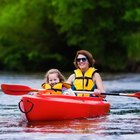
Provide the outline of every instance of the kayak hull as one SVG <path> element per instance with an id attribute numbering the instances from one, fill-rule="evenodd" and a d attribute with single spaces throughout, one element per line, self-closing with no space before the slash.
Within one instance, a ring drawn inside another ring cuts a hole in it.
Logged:
<path id="1" fill-rule="evenodd" d="M 51 121 L 75 119 L 86 118 L 91 118 L 106 115 L 109 113 L 110 108 L 110 104 L 107 102 L 102 100 L 102 99 L 95 97 L 79 97 L 75 96 L 59 95 L 47 95 L 37 96 L 25 95 L 25 97 L 24 95 L 19 103 L 19 108 L 22 113 L 24 117 L 28 122 L 43 121 Z"/>

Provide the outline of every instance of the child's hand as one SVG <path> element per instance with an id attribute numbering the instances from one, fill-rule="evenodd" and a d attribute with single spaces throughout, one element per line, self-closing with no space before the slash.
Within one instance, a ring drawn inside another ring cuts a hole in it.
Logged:
<path id="1" fill-rule="evenodd" d="M 63 94 L 66 95 L 76 96 L 72 89 L 67 89 L 66 92 L 65 90 Z"/>
<path id="2" fill-rule="evenodd" d="M 29 95 L 36 96 L 37 96 L 38 93 L 34 92 L 30 92 Z"/>

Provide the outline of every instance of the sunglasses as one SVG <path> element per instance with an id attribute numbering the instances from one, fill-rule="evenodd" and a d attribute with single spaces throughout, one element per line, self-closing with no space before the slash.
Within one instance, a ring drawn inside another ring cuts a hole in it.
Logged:
<path id="1" fill-rule="evenodd" d="M 86 62 L 87 60 L 87 58 L 85 57 L 81 58 L 77 58 L 76 61 L 79 62 L 82 60 L 82 62 Z"/>

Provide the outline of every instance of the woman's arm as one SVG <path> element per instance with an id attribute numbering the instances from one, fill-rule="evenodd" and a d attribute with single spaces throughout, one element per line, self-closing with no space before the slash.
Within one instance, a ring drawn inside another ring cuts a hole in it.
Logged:
<path id="1" fill-rule="evenodd" d="M 93 76 L 93 80 L 95 83 L 97 87 L 98 88 L 94 90 L 94 94 L 98 96 L 100 96 L 101 93 L 106 91 L 105 90 L 105 89 L 103 85 L 102 79 L 99 73 L 95 73 Z M 105 98 L 107 96 L 101 96 Z"/>
<path id="2" fill-rule="evenodd" d="M 71 74 L 73 75 L 70 75 L 66 82 L 67 83 L 72 84 L 75 78 L 75 74 Z"/>

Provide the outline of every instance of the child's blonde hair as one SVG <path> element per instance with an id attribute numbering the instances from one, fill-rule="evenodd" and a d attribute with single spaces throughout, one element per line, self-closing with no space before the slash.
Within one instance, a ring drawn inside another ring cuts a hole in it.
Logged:
<path id="1" fill-rule="evenodd" d="M 62 74 L 58 69 L 51 69 L 46 73 L 45 78 L 47 83 L 49 83 L 49 75 L 52 74 L 56 73 L 57 74 L 59 79 L 60 79 L 60 82 L 64 82 L 65 80 L 65 78 Z"/>

